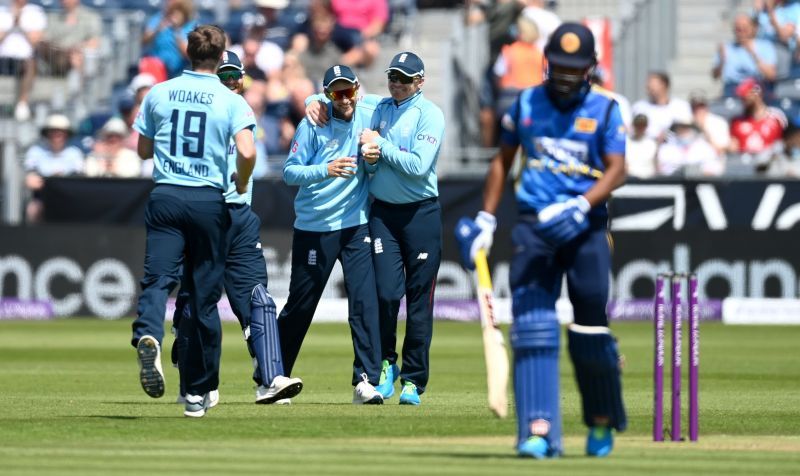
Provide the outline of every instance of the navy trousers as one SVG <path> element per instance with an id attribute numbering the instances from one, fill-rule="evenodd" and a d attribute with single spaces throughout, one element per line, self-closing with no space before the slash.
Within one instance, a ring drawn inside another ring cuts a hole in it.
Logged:
<path id="1" fill-rule="evenodd" d="M 227 251 L 224 275 L 224 288 L 232 309 L 243 329 L 249 326 L 251 313 L 251 294 L 256 285 L 261 284 L 266 288 L 268 283 L 265 258 L 264 260 L 259 232 L 260 228 L 260 220 L 248 204 L 227 204 L 231 224 L 226 235 Z M 177 300 L 173 324 L 174 328 L 180 328 L 184 308 L 188 303 L 191 296 L 190 292 L 189 275 L 185 274 Z M 183 352 L 194 353 L 203 351 L 198 346 L 199 342 L 191 341 L 179 334 L 178 347 L 179 359 L 185 358 Z"/>
<path id="2" fill-rule="evenodd" d="M 181 277 L 181 263 L 185 266 L 192 297 L 189 302 L 194 318 L 182 323 L 180 334 L 198 340 L 203 351 L 192 356 L 187 375 L 187 392 L 194 394 L 202 394 L 218 387 L 219 353 L 221 342 L 221 330 L 216 305 L 220 297 L 226 251 L 225 237 L 230 221 L 221 191 L 210 187 L 189 187 L 158 184 L 151 193 L 145 212 L 146 244 L 144 271 L 137 311 L 138 317 L 134 322 L 132 343 L 135 347 L 142 335 L 150 335 L 162 342 L 167 298 Z"/>
<path id="3" fill-rule="evenodd" d="M 313 232 L 294 229 L 292 249 L 292 265 L 288 300 L 278 319 L 278 323 L 285 375 L 290 375 L 324 289 L 337 259 L 341 262 L 348 299 L 348 317 L 354 349 L 353 376 L 352 385 L 362 382 L 361 374 L 366 374 L 370 382 L 376 386 L 379 382 L 381 367 L 379 327 L 374 271 L 371 253 L 371 243 L 368 225 L 364 225 L 328 232 Z"/>
<path id="4" fill-rule="evenodd" d="M 409 381 L 416 385 L 420 394 L 424 392 L 429 378 L 429 353 L 432 336 L 433 306 L 435 283 L 441 259 L 441 210 L 438 199 L 433 198 L 414 203 L 398 205 L 375 200 L 372 206 L 370 218 L 370 231 L 373 241 L 374 252 L 373 257 L 375 268 L 380 316 L 382 358 L 394 363 L 398 360 L 396 345 L 397 318 L 401 299 L 405 294 L 407 311 L 406 333 L 402 349 L 402 365 L 400 376 L 403 383 Z"/>
<path id="5" fill-rule="evenodd" d="M 609 273 L 611 266 L 611 255 L 607 232 L 607 220 L 603 217 L 591 217 L 590 222 L 590 230 L 562 247 L 553 248 L 535 232 L 536 216 L 523 214 L 512 230 L 512 241 L 516 249 L 511 262 L 509 279 L 512 291 L 523 287 L 536 289 L 538 295 L 547 296 L 547 306 L 554 309 L 555 303 L 561 293 L 562 280 L 566 272 L 569 299 L 574 307 L 574 323 L 585 326 L 608 326 L 606 307 L 609 291 Z M 519 312 L 524 313 L 533 309 L 524 309 Z"/>

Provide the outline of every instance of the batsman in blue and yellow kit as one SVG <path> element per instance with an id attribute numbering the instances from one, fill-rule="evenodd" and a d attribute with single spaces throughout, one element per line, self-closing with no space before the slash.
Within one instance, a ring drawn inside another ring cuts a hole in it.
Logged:
<path id="1" fill-rule="evenodd" d="M 525 162 L 516 191 L 519 218 L 512 231 L 513 255 L 510 272 L 513 320 L 510 339 L 514 354 L 514 383 L 518 423 L 518 454 L 538 458 L 556 457 L 562 454 L 562 433 L 559 400 L 559 367 L 560 328 L 555 307 L 565 273 L 567 278 L 568 294 L 574 309 L 574 323 L 568 327 L 568 348 L 582 400 L 583 421 L 589 428 L 586 451 L 589 456 L 607 456 L 613 448 L 612 430 L 623 431 L 626 427 L 617 344 L 610 331 L 606 312 L 611 256 L 607 233 L 608 215 L 606 202 L 613 190 L 624 182 L 625 131 L 616 102 L 604 90 L 591 88 L 588 79 L 596 63 L 593 34 L 584 26 L 576 23 L 564 23 L 552 35 L 545 49 L 549 73 L 544 85 L 524 90 L 502 119 L 501 150 L 491 163 L 485 186 L 483 209 L 474 220 L 463 218 L 455 229 L 465 264 L 472 268 L 477 249 L 490 249 L 496 224 L 494 216 L 514 157 L 521 145 Z"/>

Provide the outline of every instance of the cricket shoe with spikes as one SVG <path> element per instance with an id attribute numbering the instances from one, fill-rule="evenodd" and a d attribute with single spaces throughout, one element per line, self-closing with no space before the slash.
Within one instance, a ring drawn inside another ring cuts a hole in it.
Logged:
<path id="1" fill-rule="evenodd" d="M 285 399 L 289 399 L 296 396 L 302 391 L 303 383 L 300 378 L 292 378 L 279 375 L 273 379 L 269 387 L 259 385 L 256 390 L 256 396 L 255 403 L 260 404 L 272 404 Z"/>
<path id="2" fill-rule="evenodd" d="M 149 335 L 145 335 L 140 338 L 137 344 L 137 356 L 140 369 L 140 382 L 145 393 L 153 398 L 159 398 L 163 396 L 165 387 L 164 382 L 164 376 L 161 364 L 161 352 L 159 342 L 153 337 Z"/>

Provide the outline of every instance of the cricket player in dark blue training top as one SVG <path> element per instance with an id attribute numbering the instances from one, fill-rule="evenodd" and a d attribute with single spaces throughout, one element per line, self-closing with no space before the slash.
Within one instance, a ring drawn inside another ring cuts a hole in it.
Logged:
<path id="1" fill-rule="evenodd" d="M 521 145 L 525 162 L 516 194 L 520 216 L 512 231 L 513 255 L 510 272 L 513 320 L 510 339 L 514 354 L 514 384 L 518 423 L 518 454 L 538 458 L 556 457 L 562 454 L 562 433 L 559 400 L 559 357 L 560 329 L 555 307 L 565 272 L 569 297 L 574 309 L 574 323 L 568 327 L 568 347 L 583 405 L 583 421 L 589 428 L 586 451 L 589 456 L 607 456 L 613 448 L 612 430 L 623 431 L 626 427 L 617 344 L 609 329 L 606 304 L 609 291 L 610 247 L 607 235 L 608 216 L 606 202 L 613 190 L 624 182 L 625 131 L 616 102 L 603 89 L 591 89 L 588 78 L 596 64 L 594 37 L 588 28 L 576 23 L 564 23 L 554 31 L 545 49 L 549 75 L 543 85 L 524 90 L 502 119 L 501 150 L 491 163 L 484 190 L 483 209 L 474 221 L 464 217 L 455 228 L 463 261 L 471 269 L 477 249 L 490 249 L 496 224 L 494 214 L 500 200 L 512 162 Z"/>
<path id="2" fill-rule="evenodd" d="M 139 132 L 138 154 L 143 158 L 154 158 L 154 178 L 156 185 L 151 194 L 145 212 L 146 234 L 145 264 L 132 341 L 137 350 L 142 387 L 149 396 L 156 398 L 164 394 L 164 377 L 161 365 L 161 346 L 167 297 L 179 281 L 183 263 L 189 278 L 185 281 L 191 293 L 189 304 L 193 318 L 182 320 L 179 334 L 188 338 L 191 349 L 195 343 L 203 351 L 189 354 L 181 365 L 187 390 L 185 416 L 202 416 L 208 406 L 210 392 L 218 387 L 221 332 L 216 305 L 220 297 L 227 248 L 225 237 L 230 221 L 223 194 L 227 190 L 229 177 L 236 171 L 236 190 L 245 194 L 255 162 L 255 146 L 252 130 L 255 126 L 254 114 L 243 98 L 227 89 L 214 73 L 225 50 L 225 34 L 219 27 L 204 25 L 196 28 L 188 36 L 187 52 L 193 68 L 177 78 L 158 84 L 146 96 L 133 127 Z M 232 137 L 238 153 L 235 171 L 228 164 L 228 148 Z"/>
<path id="3" fill-rule="evenodd" d="M 394 394 L 394 381 L 400 376 L 402 387 L 399 404 L 419 405 L 429 378 L 429 353 L 431 342 L 435 283 L 441 258 L 441 210 L 438 197 L 437 161 L 445 129 L 444 116 L 439 108 L 424 97 L 421 88 L 425 81 L 424 63 L 413 52 L 402 52 L 394 56 L 387 71 L 390 97 L 378 102 L 370 130 L 362 131 L 360 143 L 370 149 L 364 152 L 368 172 L 372 173 L 370 192 L 374 198 L 369 221 L 372 240 L 381 324 L 382 368 L 381 382 L 378 389 L 386 399 Z M 407 315 L 406 330 L 402 351 L 402 369 L 398 373 L 396 342 L 397 317 L 402 296 L 406 296 Z"/>
<path id="4" fill-rule="evenodd" d="M 265 404 L 275 403 L 296 396 L 302 389 L 302 381 L 298 378 L 287 378 L 284 374 L 277 324 L 276 308 L 273 298 L 267 291 L 267 271 L 259 235 L 260 219 L 251 209 L 252 195 L 252 176 L 246 194 L 239 194 L 232 179 L 224 196 L 228 207 L 231 223 L 227 233 L 228 250 L 225 264 L 224 287 L 230 304 L 241 325 L 249 352 L 253 360 L 254 370 L 253 378 L 257 385 L 255 402 Z M 244 68 L 235 52 L 226 51 L 217 70 L 217 76 L 227 88 L 239 94 L 243 94 Z M 190 308 L 187 304 L 190 294 L 182 289 L 177 300 L 173 323 L 173 330 L 179 329 L 181 318 L 191 318 Z M 185 339 L 176 331 L 176 345 L 173 350 L 196 352 L 201 350 L 187 348 Z M 235 145 L 232 140 L 228 151 L 229 169 L 235 170 L 237 154 Z M 209 407 L 217 403 L 219 395 L 216 389 L 211 392 Z M 183 388 L 178 402 L 185 401 L 185 392 Z M 173 355 L 175 364 L 177 355 Z"/>
<path id="5" fill-rule="evenodd" d="M 348 300 L 348 315 L 354 351 L 352 383 L 354 404 L 383 404 L 383 397 L 375 388 L 380 379 L 381 365 L 378 308 L 368 220 L 369 208 L 369 184 L 363 161 L 359 159 L 359 132 L 369 127 L 378 97 L 367 100 L 359 99 L 359 82 L 352 70 L 345 65 L 334 65 L 325 72 L 322 85 L 329 104 L 324 104 L 326 113 L 330 106 L 330 119 L 323 125 L 314 126 L 309 119 L 304 119 L 299 125 L 283 170 L 285 183 L 300 186 L 295 201 L 295 219 L 292 247 L 292 265 L 288 300 L 278 319 L 285 368 L 290 375 L 326 284 L 337 260 L 341 261 Z"/>

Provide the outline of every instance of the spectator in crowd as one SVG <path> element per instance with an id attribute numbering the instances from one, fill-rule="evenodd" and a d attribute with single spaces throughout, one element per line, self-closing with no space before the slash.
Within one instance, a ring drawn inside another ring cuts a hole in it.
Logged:
<path id="1" fill-rule="evenodd" d="M 493 66 L 503 46 L 512 43 L 515 39 L 512 33 L 512 28 L 525 6 L 521 1 L 516 0 L 492 2 L 488 0 L 467 0 L 465 12 L 465 22 L 468 27 L 487 23 L 489 31 L 489 52 L 488 65 L 479 84 L 478 98 L 480 109 L 479 119 L 481 136 L 481 144 L 485 147 L 492 147 L 496 145 L 497 139 L 497 118 L 495 110 L 496 95 Z"/>
<path id="2" fill-rule="evenodd" d="M 288 145 L 294 135 L 294 129 L 304 117 L 305 113 L 305 99 L 317 90 L 317 86 L 321 86 L 321 82 L 313 82 L 308 76 L 300 58 L 295 53 L 287 53 L 286 59 L 282 73 L 282 79 L 286 87 L 289 94 L 289 108 L 288 112 L 292 127 L 292 132 L 290 136 L 286 138 L 287 130 L 282 131 L 282 142 L 286 147 L 283 151 L 288 151 Z M 271 99 L 270 94 L 267 99 Z"/>
<path id="3" fill-rule="evenodd" d="M 380 45 L 377 38 L 383 33 L 389 19 L 389 5 L 387 0 L 331 0 L 331 9 L 336 19 L 336 27 L 333 34 L 333 41 L 344 51 L 348 51 L 359 45 L 363 53 L 358 66 L 366 67 L 370 66 L 380 52 Z"/>
<path id="4" fill-rule="evenodd" d="M 767 106 L 764 100 L 764 84 L 754 78 L 747 78 L 736 89 L 736 95 L 742 99 L 744 110 L 743 114 L 732 121 L 730 151 L 743 154 L 743 161 L 753 163 L 758 167 L 768 164 L 774 155 L 781 153 L 783 148 L 781 140 L 785 129 L 788 125 L 788 121 L 782 110 L 774 107 Z"/>
<path id="5" fill-rule="evenodd" d="M 76 73 L 71 77 L 78 79 L 71 86 L 76 89 L 80 87 L 80 80 L 83 75 L 90 73 L 94 70 L 102 33 L 102 21 L 100 15 L 90 8 L 81 5 L 79 0 L 61 0 L 62 9 L 58 11 L 52 11 L 48 14 L 47 23 L 47 29 L 39 48 L 39 55 L 49 67 L 51 74 L 62 76 L 70 72 Z"/>
<path id="6" fill-rule="evenodd" d="M 607 73 L 600 65 L 597 65 L 591 73 L 589 80 L 592 85 L 595 85 L 605 89 L 606 93 L 611 95 L 617 102 L 622 120 L 626 127 L 631 127 L 632 115 L 630 101 L 623 95 L 605 88 Z"/>
<path id="7" fill-rule="evenodd" d="M 252 174 L 254 178 L 262 178 L 268 173 L 268 156 L 265 142 L 267 135 L 274 133 L 269 125 L 264 122 L 265 108 L 266 83 L 262 81 L 251 81 L 244 92 L 243 96 L 248 105 L 252 108 L 256 122 L 255 136 L 256 156 L 256 164 Z"/>
<path id="8" fill-rule="evenodd" d="M 539 33 L 538 46 L 543 50 L 552 33 L 562 22 L 558 15 L 546 8 L 546 0 L 528 0 L 524 3 L 527 5 L 523 11 L 522 14 L 536 23 Z"/>
<path id="9" fill-rule="evenodd" d="M 666 72 L 654 71 L 649 74 L 646 87 L 648 98 L 635 102 L 632 108 L 633 115 L 642 114 L 648 117 L 647 135 L 660 143 L 666 138 L 666 133 L 673 123 L 676 117 L 682 117 L 691 116 L 691 111 L 688 102 L 682 99 L 670 97 L 670 79 Z"/>
<path id="10" fill-rule="evenodd" d="M 758 24 L 757 37 L 787 46 L 792 50 L 795 48 L 795 35 L 797 27 L 797 23 L 800 22 L 800 5 L 792 0 L 788 1 L 784 0 L 754 0 L 753 5 L 754 5 L 753 12 Z"/>
<path id="11" fill-rule="evenodd" d="M 287 8 L 290 4 L 289 0 L 254 0 L 257 10 L 257 14 L 246 36 L 252 36 L 263 42 L 273 43 L 285 51 L 290 48 L 293 36 L 298 32 L 305 17 L 304 15 L 294 15 L 292 11 Z"/>
<path id="12" fill-rule="evenodd" d="M 693 113 L 694 122 L 707 140 L 714 148 L 718 153 L 723 154 L 728 150 L 731 141 L 730 132 L 730 127 L 726 119 L 710 111 L 708 105 L 708 101 L 705 95 L 701 90 L 691 93 L 689 102 Z"/>
<path id="13" fill-rule="evenodd" d="M 84 159 L 83 154 L 79 148 L 68 144 L 72 131 L 71 123 L 67 117 L 61 114 L 54 114 L 48 117 L 41 131 L 44 143 L 34 145 L 29 148 L 25 156 L 24 165 L 26 172 L 25 183 L 26 187 L 32 194 L 32 198 L 26 206 L 26 219 L 28 223 L 39 223 L 43 217 L 43 209 L 40 192 L 44 185 L 44 178 L 56 176 L 64 176 L 80 174 L 84 167 Z"/>
<path id="14" fill-rule="evenodd" d="M 785 130 L 783 139 L 784 145 L 783 155 L 777 155 L 766 172 L 767 175 L 784 178 L 787 177 L 796 178 L 800 178 L 800 128 L 794 126 L 790 126 Z"/>
<path id="15" fill-rule="evenodd" d="M 528 16 L 522 13 L 516 23 L 518 33 L 517 40 L 510 44 L 503 46 L 499 55 L 493 66 L 493 73 L 496 79 L 496 88 L 498 92 L 498 97 L 496 103 L 496 117 L 501 117 L 516 99 L 522 89 L 539 85 L 543 80 L 543 50 L 538 46 L 539 32 L 536 23 Z"/>
<path id="16" fill-rule="evenodd" d="M 256 58 L 261 46 L 260 40 L 255 36 L 247 36 L 239 47 L 235 46 L 231 48 L 241 59 L 243 65 L 246 78 L 257 81 L 266 81 L 267 77 L 265 73 L 256 63 Z"/>
<path id="17" fill-rule="evenodd" d="M 310 80 L 315 84 L 321 84 L 325 72 L 329 64 L 341 64 L 349 66 L 367 63 L 365 50 L 362 48 L 360 40 L 356 37 L 354 42 L 340 42 L 345 48 L 334 42 L 334 33 L 336 29 L 336 19 L 331 11 L 324 9 L 314 10 L 309 18 L 308 33 L 299 35 L 293 46 L 293 52 L 299 55 L 302 64 Z"/>
<path id="18" fill-rule="evenodd" d="M 0 75 L 19 77 L 17 97 L 14 114 L 17 121 L 26 121 L 30 119 L 31 113 L 29 103 L 29 98 L 36 72 L 34 52 L 42 38 L 47 25 L 47 19 L 41 6 L 28 4 L 28 0 L 12 0 L 8 6 L 0 6 Z"/>
<path id="19" fill-rule="evenodd" d="M 627 137 L 626 146 L 626 169 L 629 176 L 641 179 L 648 179 L 656 176 L 656 155 L 658 148 L 658 143 L 652 138 L 647 136 L 646 132 L 648 125 L 648 119 L 646 115 L 642 114 L 638 114 L 633 118 L 631 132 Z"/>
<path id="20" fill-rule="evenodd" d="M 686 111 L 675 117 L 666 140 L 658 149 L 657 158 L 658 171 L 660 175 L 673 175 L 677 173 L 698 173 L 702 175 L 721 175 L 724 171 L 724 156 L 717 152 L 714 148 L 705 138 L 695 123 L 691 112 Z"/>
<path id="21" fill-rule="evenodd" d="M 104 125 L 99 132 L 98 139 L 92 152 L 86 159 L 84 171 L 87 176 L 94 177 L 107 177 L 132 178 L 142 176 L 142 161 L 134 150 L 126 147 L 125 140 L 129 133 L 129 127 L 122 118 L 112 117 Z"/>
<path id="22" fill-rule="evenodd" d="M 148 73 L 140 73 L 131 80 L 128 87 L 119 104 L 119 112 L 129 131 L 127 136 L 124 140 L 124 147 L 135 151 L 137 148 L 139 134 L 132 127 L 144 97 L 156 83 L 156 79 Z"/>
<path id="23" fill-rule="evenodd" d="M 148 21 L 142 38 L 142 42 L 145 49 L 145 55 L 158 58 L 165 66 L 168 78 L 173 78 L 181 74 L 183 70 L 189 67 L 188 58 L 186 52 L 188 34 L 193 30 L 196 25 L 194 18 L 194 8 L 192 0 L 166 0 L 163 11 L 152 16 Z"/>
<path id="24" fill-rule="evenodd" d="M 713 63 L 712 74 L 715 79 L 721 79 L 723 83 L 723 96 L 734 96 L 737 85 L 749 77 L 757 78 L 765 82 L 771 82 L 775 80 L 777 75 L 777 53 L 773 43 L 762 38 L 757 38 L 758 24 L 756 20 L 744 13 L 739 13 L 734 20 L 734 40 L 720 46 Z"/>

